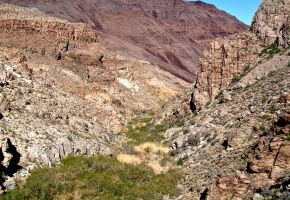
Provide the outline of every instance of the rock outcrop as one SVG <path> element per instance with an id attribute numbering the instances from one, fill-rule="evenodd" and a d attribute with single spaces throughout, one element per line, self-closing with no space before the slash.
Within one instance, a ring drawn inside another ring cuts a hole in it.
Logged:
<path id="1" fill-rule="evenodd" d="M 130 0 L 108 0 L 104 1 L 96 0 L 87 1 L 79 0 L 70 1 L 66 0 L 60 0 L 56 1 L 52 0 L 36 0 L 32 1 L 28 0 L 0 0 L 0 2 L 4 2 L 26 7 L 34 7 L 47 14 L 61 18 L 66 19 L 71 22 L 83 22 L 92 25 L 97 30 L 100 43 L 107 48 L 113 51 L 119 51 L 128 56 L 136 58 L 139 60 L 146 60 L 164 70 L 169 72 L 177 77 L 192 83 L 195 79 L 197 70 L 198 60 L 203 51 L 213 39 L 244 31 L 249 27 L 240 22 L 234 17 L 222 11 L 211 5 L 201 2 L 191 2 L 179 0 L 146 0 L 142 1 Z"/>
<path id="2" fill-rule="evenodd" d="M 279 45 L 285 48 L 289 48 L 289 34 L 290 28 L 289 24 L 290 2 L 289 0 L 278 1 L 272 0 L 265 0 L 260 7 L 256 14 L 252 27 L 252 33 L 248 32 L 232 36 L 217 40 L 211 43 L 211 47 L 205 52 L 199 62 L 199 70 L 193 94 L 193 103 L 197 109 L 201 109 L 206 105 L 211 103 L 217 96 L 221 96 L 224 90 L 226 90 L 230 84 L 238 81 L 260 63 L 262 53 L 269 53 L 268 58 L 272 57 L 275 53 L 279 52 Z M 266 49 L 269 45 L 273 45 Z"/>
<path id="3" fill-rule="evenodd" d="M 88 42 L 97 42 L 97 34 L 93 27 L 86 24 L 80 23 L 69 23 L 68 21 L 48 16 L 40 12 L 36 9 L 26 9 L 19 7 L 4 4 L 0 6 L 0 29 L 1 33 L 5 32 L 12 33 L 26 34 L 39 33 L 58 39 L 69 40 L 74 40 Z"/>
<path id="4" fill-rule="evenodd" d="M 253 26 L 254 33 L 247 32 L 242 34 L 238 34 L 212 42 L 211 47 L 200 60 L 200 69 L 193 93 L 192 108 L 203 109 L 198 112 L 175 118 L 183 121 L 184 125 L 167 130 L 164 135 L 168 141 L 171 141 L 171 156 L 182 164 L 186 174 L 181 186 L 182 193 L 177 199 L 253 199 L 257 200 L 276 199 L 289 199 L 290 189 L 289 139 L 290 111 L 289 93 L 290 89 L 289 46 L 286 35 L 283 35 L 285 30 L 289 31 L 289 27 L 281 24 L 288 23 L 289 12 L 280 13 L 285 9 L 289 9 L 289 1 L 271 1 L 265 0 L 257 13 Z M 257 20 L 269 20 L 269 26 L 262 27 L 261 22 L 258 29 Z M 274 33 L 268 30 L 282 30 Z M 179 111 L 184 105 L 178 105 Z M 265 28 L 263 32 L 256 30 Z M 165 119 L 170 119 L 166 115 Z"/>
<path id="5" fill-rule="evenodd" d="M 290 0 L 265 0 L 262 4 L 257 12 L 252 24 L 252 30 L 266 45 L 270 45 L 276 42 L 280 45 L 286 47 L 290 45 Z"/>
<path id="6" fill-rule="evenodd" d="M 200 108 L 213 100 L 222 90 L 227 88 L 231 84 L 233 79 L 237 79 L 244 73 L 248 73 L 246 72 L 252 69 L 259 60 L 258 58 L 261 48 L 259 45 L 259 41 L 254 34 L 250 33 L 239 34 L 233 35 L 227 38 L 217 40 L 211 43 L 209 50 L 205 51 L 204 56 L 200 59 L 199 64 L 199 68 L 200 66 L 198 77 L 195 86 L 193 97 L 194 97 L 193 101 L 195 102 L 197 108 Z"/>

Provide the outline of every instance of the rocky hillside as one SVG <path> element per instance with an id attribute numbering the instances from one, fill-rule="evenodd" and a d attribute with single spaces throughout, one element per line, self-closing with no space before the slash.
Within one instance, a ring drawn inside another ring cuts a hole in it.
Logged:
<path id="1" fill-rule="evenodd" d="M 182 187 L 182 195 L 177 199 L 198 199 L 202 197 L 209 199 L 222 199 L 239 198 L 243 199 L 255 196 L 274 196 L 288 198 L 286 187 L 289 183 L 289 152 L 289 127 L 289 121 L 290 101 L 289 97 L 290 82 L 289 78 L 290 68 L 284 65 L 278 71 L 274 71 L 269 75 L 265 76 L 260 80 L 243 88 L 238 89 L 228 92 L 228 97 L 222 96 L 218 97 L 210 107 L 206 108 L 199 112 L 180 119 L 186 124 L 181 127 L 169 129 L 164 134 L 168 141 L 171 141 L 171 155 L 183 165 L 185 171 L 184 179 L 181 183 Z"/>
<path id="2" fill-rule="evenodd" d="M 9 5 L 1 5 L 0 10 L 1 14 L 0 25 L 1 32 L 0 51 L 16 71 L 20 72 L 32 80 L 41 81 L 44 87 L 50 87 L 59 89 L 83 100 L 93 107 L 98 108 L 99 112 L 95 116 L 102 125 L 108 129 L 114 131 L 118 131 L 122 130 L 128 121 L 139 113 L 155 111 L 159 109 L 163 101 L 183 91 L 188 85 L 186 82 L 176 79 L 171 75 L 159 69 L 158 66 L 154 66 L 147 61 L 135 59 L 115 52 L 110 51 L 97 42 L 98 36 L 97 32 L 87 25 L 83 24 L 72 24 L 64 20 L 48 16 L 34 9 L 26 9 Z"/>
<path id="3" fill-rule="evenodd" d="M 25 174 L 28 170 L 40 165 L 46 165 L 50 166 L 55 164 L 68 155 L 84 154 L 93 155 L 99 153 L 108 155 L 112 153 L 111 146 L 116 140 L 117 136 L 111 133 L 102 126 L 95 118 L 98 110 L 81 100 L 60 89 L 49 87 L 44 87 L 42 80 L 32 80 L 23 76 L 1 58 L 0 65 L 1 74 L 0 81 L 1 89 L 0 100 L 0 113 L 1 117 L 0 124 L 0 136 L 1 134 L 0 146 L 5 150 L 7 146 L 7 140 L 11 140 L 12 144 L 21 155 L 19 165 L 23 167 L 24 171 L 20 172 Z M 4 153 L 5 158 L 10 158 L 7 153 Z M 8 159 L 4 162 L 10 161 Z"/>
<path id="4" fill-rule="evenodd" d="M 284 199 L 289 199 L 290 183 L 289 144 L 290 86 L 290 52 L 286 40 L 282 42 L 281 38 L 288 38 L 283 35 L 285 30 L 281 32 L 268 32 L 269 28 L 265 26 L 257 26 L 265 20 L 274 20 L 268 25 L 274 30 L 278 30 L 282 24 L 288 24 L 290 1 L 285 1 L 265 0 L 256 15 L 253 25 L 252 32 L 234 35 L 212 42 L 210 49 L 206 51 L 200 61 L 200 68 L 191 101 L 188 95 L 184 95 L 170 104 L 166 104 L 164 111 L 156 117 L 155 123 L 162 123 L 174 120 L 178 120 L 183 122 L 182 126 L 169 129 L 163 134 L 171 144 L 171 156 L 183 166 L 185 175 L 180 187 L 182 191 L 180 196 L 174 199 Z M 286 33 L 290 28 L 286 26 Z M 284 17 L 282 22 L 280 15 Z"/>
<path id="5" fill-rule="evenodd" d="M 28 7 L 35 7 L 44 12 L 50 15 L 65 19 L 71 22 L 84 22 L 91 25 L 97 30 L 100 43 L 107 48 L 114 51 L 119 51 L 126 55 L 139 59 L 148 61 L 154 65 L 156 65 L 178 77 L 190 82 L 194 81 L 196 77 L 198 59 L 211 40 L 220 37 L 226 36 L 230 34 L 241 32 L 246 30 L 247 26 L 238 21 L 236 18 L 224 12 L 219 10 L 212 5 L 206 4 L 200 1 L 194 2 L 185 2 L 181 0 L 165 0 L 159 1 L 151 0 L 147 1 L 117 0 L 69 1 L 65 0 L 57 1 L 46 1 L 38 0 L 34 1 L 22 0 L 0 0 L 0 2 L 8 3 Z"/>

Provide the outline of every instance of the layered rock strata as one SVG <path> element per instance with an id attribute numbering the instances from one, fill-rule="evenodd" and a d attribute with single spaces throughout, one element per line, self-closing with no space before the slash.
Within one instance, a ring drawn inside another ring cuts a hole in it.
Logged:
<path id="1" fill-rule="evenodd" d="M 97 42 L 97 34 L 95 30 L 90 26 L 86 24 L 78 23 L 73 24 L 65 20 L 59 19 L 54 17 L 50 17 L 42 13 L 35 9 L 25 9 L 23 8 L 4 4 L 0 6 L 0 32 L 10 32 L 14 33 L 17 32 L 20 34 L 26 34 L 41 33 L 48 36 L 53 37 L 57 39 L 70 40 L 74 40 L 88 42 Z"/>

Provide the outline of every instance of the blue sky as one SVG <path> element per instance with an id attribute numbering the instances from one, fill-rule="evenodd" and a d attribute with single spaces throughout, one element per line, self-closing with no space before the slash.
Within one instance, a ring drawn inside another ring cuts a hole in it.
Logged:
<path id="1" fill-rule="evenodd" d="M 236 16 L 239 20 L 249 25 L 250 25 L 253 17 L 258 8 L 262 1 L 263 0 L 202 0 L 202 1 L 207 3 L 214 4 L 216 7 L 229 13 L 232 15 Z"/>

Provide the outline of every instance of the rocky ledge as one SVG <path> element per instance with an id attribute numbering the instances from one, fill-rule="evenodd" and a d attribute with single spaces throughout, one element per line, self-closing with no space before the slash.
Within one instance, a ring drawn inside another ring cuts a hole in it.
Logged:
<path id="1" fill-rule="evenodd" d="M 0 32 L 16 32 L 26 34 L 36 33 L 40 33 L 48 35 L 53 36 L 59 39 L 83 41 L 86 42 L 97 42 L 97 35 L 95 30 L 90 26 L 86 24 L 78 23 L 69 23 L 68 21 L 48 16 L 40 12 L 36 9 L 28 9 L 14 6 L 6 4 L 0 6 Z"/>

